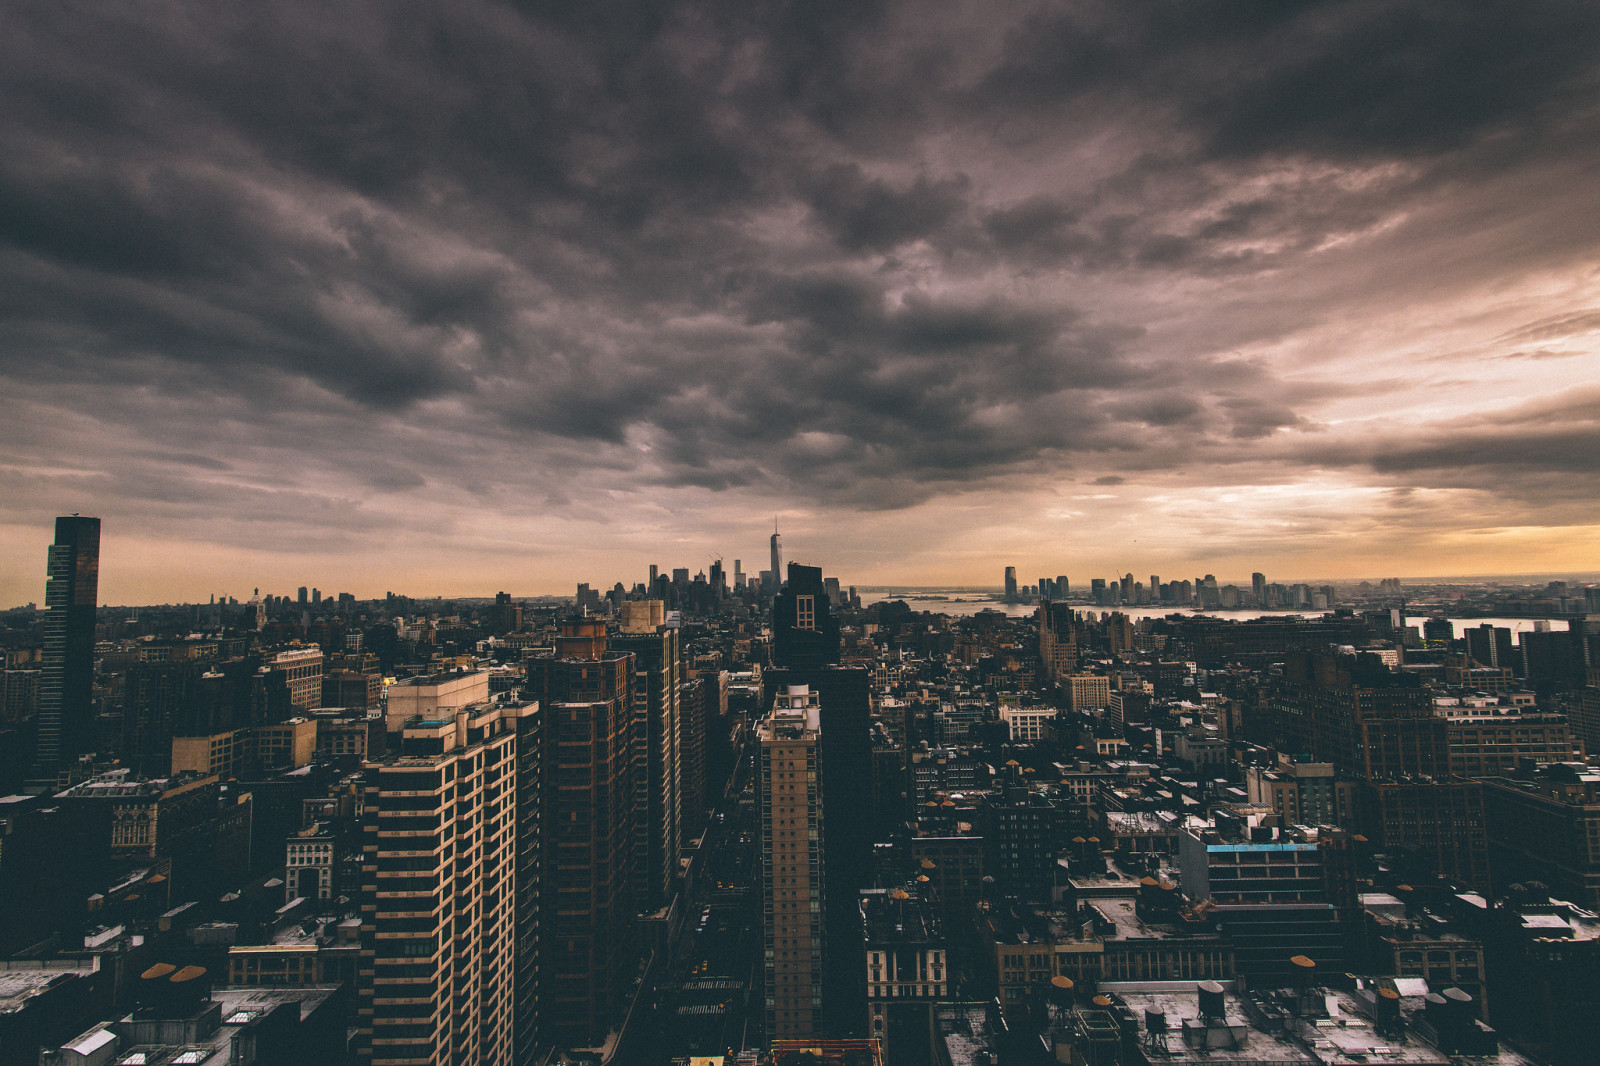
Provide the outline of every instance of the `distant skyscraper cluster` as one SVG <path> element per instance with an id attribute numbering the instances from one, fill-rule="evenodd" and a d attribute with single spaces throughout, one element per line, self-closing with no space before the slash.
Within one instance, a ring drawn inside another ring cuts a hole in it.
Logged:
<path id="1" fill-rule="evenodd" d="M 1091 578 L 1086 602 L 1099 606 L 1174 606 L 1230 610 L 1251 608 L 1325 610 L 1336 600 L 1336 593 L 1332 585 L 1284 584 L 1269 583 L 1263 573 L 1255 572 L 1248 589 L 1231 584 L 1220 585 L 1215 575 L 1207 574 L 1200 578 L 1163 582 L 1158 575 L 1150 574 L 1148 583 L 1136 579 L 1131 572 L 1113 579 Z M 1016 567 L 1006 567 L 1002 597 L 1006 603 L 1026 603 L 1038 600 L 1062 601 L 1071 598 L 1071 589 L 1066 575 L 1039 578 L 1037 586 L 1017 585 Z M 1399 579 L 1384 579 L 1376 594 L 1402 600 Z"/>

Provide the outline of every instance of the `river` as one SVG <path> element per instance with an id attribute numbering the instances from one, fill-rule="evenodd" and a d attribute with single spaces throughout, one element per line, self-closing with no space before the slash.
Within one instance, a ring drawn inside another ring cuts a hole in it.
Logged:
<path id="1" fill-rule="evenodd" d="M 986 609 L 1003 611 L 1008 617 L 1029 617 L 1035 613 L 1035 604 L 1005 604 L 991 591 L 979 588 L 874 588 L 858 590 L 864 604 L 896 599 L 904 600 L 913 611 L 926 611 L 954 616 L 969 616 Z M 1318 617 L 1321 612 L 1306 611 L 1214 610 L 1200 612 L 1170 607 L 1142 606 L 1109 608 L 1075 604 L 1074 608 L 1084 613 L 1119 611 L 1132 618 L 1161 617 L 1176 613 L 1242 621 L 1262 617 L 1277 617 L 1298 613 L 1305 617 Z M 1510 629 L 1513 634 L 1534 630 L 1537 619 L 1524 618 L 1471 617 L 1451 619 L 1456 637 L 1460 638 L 1466 629 L 1485 624 Z M 1550 628 L 1560 630 L 1569 628 L 1566 619 L 1550 619 Z M 1428 616 L 1408 616 L 1406 624 L 1421 627 Z"/>

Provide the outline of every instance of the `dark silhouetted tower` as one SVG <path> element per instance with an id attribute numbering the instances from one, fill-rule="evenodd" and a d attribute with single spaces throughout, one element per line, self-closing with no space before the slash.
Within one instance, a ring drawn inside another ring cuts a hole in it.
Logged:
<path id="1" fill-rule="evenodd" d="M 624 601 L 620 631 L 608 640 L 608 647 L 617 652 L 631 652 L 635 659 L 634 702 L 636 754 L 634 768 L 635 807 L 634 856 L 639 910 L 646 914 L 660 909 L 670 900 L 677 878 L 681 849 L 682 715 L 679 630 L 662 623 L 664 612 L 660 601 Z"/>
<path id="2" fill-rule="evenodd" d="M 840 634 L 838 622 L 832 615 L 831 604 L 820 568 L 790 563 L 787 581 L 773 604 L 773 662 L 780 667 L 811 667 L 837 664 L 840 659 Z"/>
<path id="3" fill-rule="evenodd" d="M 633 934 L 636 913 L 634 777 L 638 745 L 633 701 L 636 682 L 635 655 L 608 649 L 604 623 L 579 619 L 563 623 L 554 658 L 529 661 L 529 691 L 540 699 L 544 718 L 545 819 L 543 891 L 540 1014 L 554 1039 L 580 1044 L 600 1041 L 620 1016 L 638 952 Z"/>
<path id="4" fill-rule="evenodd" d="M 821 730 L 817 742 L 821 788 L 823 857 L 830 889 L 823 901 L 822 1027 L 828 1036 L 859 1036 L 866 1020 L 859 1007 L 867 993 L 858 893 L 871 879 L 870 821 L 861 814 L 871 809 L 870 683 L 866 669 L 840 666 L 839 624 L 832 616 L 821 569 L 790 563 L 784 592 L 774 601 L 773 668 L 763 675 L 770 701 L 793 686 L 805 686 L 820 699 Z"/>
<path id="5" fill-rule="evenodd" d="M 55 542 L 49 547 L 42 664 L 36 720 L 34 770 L 38 777 L 53 778 L 58 770 L 89 749 L 92 732 L 93 657 L 98 584 L 99 518 L 73 516 L 56 519 Z"/>
<path id="6" fill-rule="evenodd" d="M 1515 670 L 1516 662 L 1510 628 L 1496 627 L 1486 623 L 1465 630 L 1470 656 L 1481 665 Z"/>

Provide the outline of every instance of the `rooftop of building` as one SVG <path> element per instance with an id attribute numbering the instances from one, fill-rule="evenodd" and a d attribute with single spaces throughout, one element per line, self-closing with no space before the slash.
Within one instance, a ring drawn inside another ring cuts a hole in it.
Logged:
<path id="1" fill-rule="evenodd" d="M 474 678 L 480 675 L 487 677 L 487 672 L 475 669 L 459 669 L 417 675 L 395 681 L 391 687 L 421 687 L 442 685 Z"/>
<path id="2" fill-rule="evenodd" d="M 1315 850 L 1320 832 L 1318 827 L 1269 825 L 1278 816 L 1268 808 L 1247 807 L 1235 814 L 1219 809 L 1214 811 L 1211 821 L 1194 818 L 1185 819 L 1183 832 L 1202 842 L 1210 850 Z"/>
<path id="3" fill-rule="evenodd" d="M 215 989 L 211 998 L 222 1005 L 224 1026 L 247 1024 L 250 1019 L 239 1016 L 262 1011 L 285 1004 L 294 1004 L 299 1007 L 301 1020 L 305 1018 L 338 992 L 337 987 L 298 986 L 290 988 L 247 987 Z"/>
<path id="4" fill-rule="evenodd" d="M 1453 725 L 1492 724 L 1519 725 L 1566 723 L 1566 715 L 1553 711 L 1542 710 L 1534 707 L 1513 707 L 1469 708 L 1452 713 L 1449 707 L 1436 707 L 1435 713 Z"/>
<path id="5" fill-rule="evenodd" d="M 1230 982 L 1224 984 L 1224 1021 L 1228 1029 L 1249 1028 L 1243 1046 L 1229 1046 L 1227 1041 L 1220 1040 L 1203 1048 L 1192 1048 L 1184 1041 L 1183 1030 L 1185 1022 L 1198 1023 L 1200 1014 L 1194 982 L 1151 982 L 1147 983 L 1107 983 L 1101 990 L 1132 1012 L 1143 1036 L 1148 1032 L 1148 1015 L 1160 1015 L 1167 1027 L 1166 1054 L 1158 1057 L 1172 1063 L 1193 1062 L 1215 1063 L 1224 1066 L 1291 1066 L 1318 1062 L 1301 1044 L 1282 1032 L 1274 1033 L 1252 1027 L 1241 1002 Z"/>
<path id="6" fill-rule="evenodd" d="M 298 1020 L 303 1021 L 338 992 L 337 988 L 304 986 L 291 988 L 247 988 L 214 990 L 209 999 L 196 1008 L 200 1013 L 217 1009 L 220 1023 L 216 1029 L 193 1043 L 173 1044 L 136 1043 L 119 1034 L 132 1034 L 138 1024 L 133 1016 L 126 1016 L 121 1021 L 96 1025 L 61 1046 L 85 1056 L 102 1051 L 108 1045 L 117 1045 L 109 1061 L 150 1066 L 179 1066 L 183 1064 L 226 1060 L 213 1057 L 229 1053 L 238 1032 L 260 1022 L 275 1009 L 288 1005 L 298 1008 Z"/>
<path id="7" fill-rule="evenodd" d="M 932 904 L 912 886 L 903 888 L 862 890 L 861 908 L 866 941 L 870 949 L 873 944 L 912 944 L 937 940 L 940 936 L 939 922 Z"/>
<path id="8" fill-rule="evenodd" d="M 1520 926 L 1524 932 L 1536 939 L 1556 939 L 1578 941 L 1600 940 L 1600 915 L 1565 901 L 1551 899 L 1544 902 L 1526 904 L 1521 907 L 1518 916 Z"/>
<path id="9" fill-rule="evenodd" d="M 1131 1012 L 1144 1036 L 1151 1016 L 1160 1016 L 1167 1029 L 1165 1061 L 1239 1064 L 1387 1064 L 1398 1066 L 1450 1066 L 1451 1062 L 1496 1066 L 1532 1066 L 1532 1060 L 1505 1045 L 1490 1055 L 1447 1055 L 1430 1042 L 1432 1030 L 1422 1020 L 1427 983 L 1420 979 L 1378 981 L 1397 992 L 1404 1033 L 1380 1032 L 1373 1019 L 1375 987 L 1361 980 L 1353 990 L 1308 989 L 1303 1012 L 1297 1005 L 1297 994 L 1239 993 L 1228 987 L 1223 992 L 1223 1024 L 1202 1022 L 1197 988 L 1191 983 L 1108 983 L 1101 988 Z M 1196 1034 L 1215 1032 L 1213 1039 L 1185 1040 L 1185 1028 Z"/>
<path id="10" fill-rule="evenodd" d="M 1559 762 L 1538 765 L 1530 772 L 1520 771 L 1514 776 L 1498 776 L 1484 778 L 1485 783 L 1551 798 L 1579 806 L 1591 806 L 1595 802 L 1590 798 L 1600 786 L 1600 768 L 1579 762 Z"/>
<path id="11" fill-rule="evenodd" d="M 145 778 L 137 776 L 129 768 L 119 768 L 95 776 L 59 793 L 59 797 L 68 798 L 119 799 L 146 796 L 159 796 L 174 789 L 215 779 L 207 775 L 188 773 L 159 778 Z"/>
<path id="12" fill-rule="evenodd" d="M 1108 827 L 1121 832 L 1138 832 L 1157 833 L 1174 832 L 1183 820 L 1182 816 L 1173 811 L 1107 811 L 1102 815 Z"/>
<path id="13" fill-rule="evenodd" d="M 1058 942 L 1076 938 L 1081 925 L 1073 912 L 1063 909 L 1052 910 L 1032 907 L 1010 907 L 992 906 L 983 916 L 981 927 L 993 943 L 1007 945 L 1020 945 Z"/>
<path id="14" fill-rule="evenodd" d="M 96 971 L 98 964 L 95 958 L 78 959 L 24 960 L 0 960 L 0 1015 L 21 1011 L 28 1001 L 69 975 L 88 976 Z"/>
<path id="15" fill-rule="evenodd" d="M 1174 936 L 1178 931 L 1170 925 L 1146 921 L 1138 915 L 1136 901 L 1130 897 L 1105 897 L 1087 901 L 1086 906 L 1095 913 L 1114 930 L 1113 936 L 1104 938 L 1127 941 L 1136 940 L 1163 940 Z"/>
<path id="16" fill-rule="evenodd" d="M 1114 860 L 1093 852 L 1090 862 L 1067 859 L 1059 860 L 1068 870 L 1066 880 L 1082 899 L 1094 899 L 1122 896 L 1131 898 L 1138 893 L 1141 880 L 1148 875 L 1144 870 L 1133 868 L 1125 869 Z M 1167 865 L 1162 865 L 1162 860 L 1171 861 L 1170 857 L 1151 855 L 1157 863 L 1153 876 L 1159 881 L 1178 882 L 1178 872 Z M 1084 845 L 1098 846 L 1098 841 L 1084 838 Z M 1092 856 L 1099 856 L 1103 861 L 1103 866 L 1092 861 Z"/>
<path id="17" fill-rule="evenodd" d="M 1476 942 L 1455 929 L 1447 919 L 1424 908 L 1415 901 L 1409 902 L 1391 893 L 1362 893 L 1358 897 L 1361 906 L 1371 920 L 1383 929 L 1385 935 L 1396 940 L 1450 941 L 1463 943 Z"/>
<path id="18" fill-rule="evenodd" d="M 990 1051 L 998 1045 L 998 1034 L 991 1033 L 988 1005 L 984 1004 L 953 1003 L 939 1005 L 936 1009 L 936 1022 L 938 1032 L 951 1066 L 986 1066 L 990 1061 Z"/>
<path id="19" fill-rule="evenodd" d="M 358 707 L 317 707 L 308 709 L 303 713 L 320 724 L 333 724 L 366 725 L 371 722 L 383 722 L 383 718 L 372 711 Z"/>
<path id="20" fill-rule="evenodd" d="M 1181 937 L 1189 942 L 1209 934 L 1210 930 L 1186 927 L 1181 921 L 1166 922 L 1142 917 L 1138 912 L 1137 897 L 1140 881 L 1124 882 L 1126 895 L 1095 895 L 1083 897 L 1081 908 L 1076 910 L 1066 905 L 1016 905 L 990 908 L 985 926 L 992 941 L 999 944 L 1066 943 L 1074 941 L 1149 941 Z M 1176 896 L 1175 881 L 1163 878 L 1158 883 L 1163 884 Z"/>
<path id="21" fill-rule="evenodd" d="M 315 952 L 320 950 L 337 949 L 359 952 L 359 931 L 360 919 L 356 917 L 312 918 L 306 921 L 288 921 L 272 931 L 271 938 L 264 944 L 233 945 L 229 947 L 229 955 L 267 954 L 289 951 Z M 292 901 L 279 911 L 289 910 L 297 901 Z"/>

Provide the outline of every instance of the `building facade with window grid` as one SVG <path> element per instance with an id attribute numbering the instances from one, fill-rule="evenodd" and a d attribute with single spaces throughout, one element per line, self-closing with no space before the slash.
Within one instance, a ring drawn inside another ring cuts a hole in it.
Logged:
<path id="1" fill-rule="evenodd" d="M 360 1063 L 418 1066 L 523 1062 L 530 1057 L 534 1002 L 518 984 L 537 945 L 517 937 L 519 910 L 538 889 L 538 878 L 525 867 L 531 845 L 519 835 L 519 826 L 539 823 L 539 792 L 521 774 L 523 760 L 539 742 L 538 704 L 480 704 L 413 720 L 402 729 L 399 753 L 366 767 L 363 822 L 361 959 L 357 976 Z"/>
<path id="2" fill-rule="evenodd" d="M 763 925 L 763 969 L 767 1039 L 810 1037 L 822 1033 L 823 931 L 824 876 L 822 860 L 823 830 L 818 754 L 821 726 L 818 696 L 805 685 L 793 685 L 777 694 L 771 714 L 757 726 Z"/>

